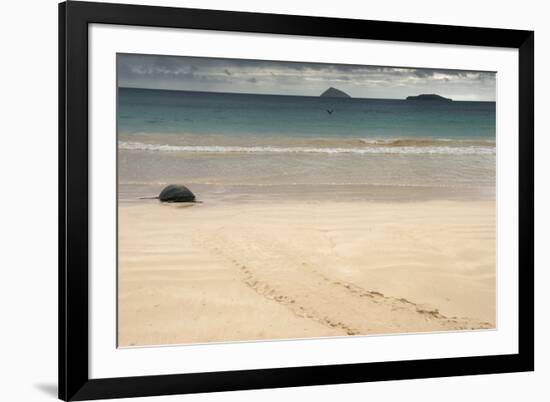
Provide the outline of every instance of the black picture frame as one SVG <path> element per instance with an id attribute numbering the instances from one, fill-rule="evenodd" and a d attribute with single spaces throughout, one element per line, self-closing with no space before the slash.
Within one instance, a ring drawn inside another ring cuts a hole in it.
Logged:
<path id="1" fill-rule="evenodd" d="M 497 373 L 534 371 L 534 32 L 517 30 L 360 20 L 192 9 L 70 1 L 59 5 L 59 398 L 65 400 L 82 400 L 298 386 Z M 318 366 L 116 378 L 89 379 L 88 306 L 89 266 L 88 215 L 88 25 L 92 23 L 157 27 L 188 28 L 206 30 L 365 39 L 513 48 L 519 51 L 519 95 L 518 99 L 519 121 L 519 261 L 519 341 L 517 354 Z"/>

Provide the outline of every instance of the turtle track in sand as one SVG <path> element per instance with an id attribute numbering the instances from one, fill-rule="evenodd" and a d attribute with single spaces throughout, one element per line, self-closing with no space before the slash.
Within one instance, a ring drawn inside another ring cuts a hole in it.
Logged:
<path id="1" fill-rule="evenodd" d="M 447 317 L 433 307 L 415 303 L 406 299 L 390 297 L 376 291 L 368 290 L 354 284 L 331 277 L 315 268 L 315 264 L 290 245 L 282 241 L 275 241 L 259 231 L 247 229 L 244 235 L 225 235 L 222 229 L 214 236 L 195 236 L 196 244 L 216 255 L 227 259 L 235 268 L 243 283 L 260 296 L 284 306 L 297 316 L 315 321 L 328 328 L 339 329 L 343 335 L 360 335 L 403 332 L 445 331 L 493 328 L 490 323 L 477 321 L 467 318 Z"/>

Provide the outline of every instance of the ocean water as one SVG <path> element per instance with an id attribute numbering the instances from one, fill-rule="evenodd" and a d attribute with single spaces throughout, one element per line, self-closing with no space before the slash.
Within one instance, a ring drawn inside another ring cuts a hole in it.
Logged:
<path id="1" fill-rule="evenodd" d="M 149 191 L 155 192 L 167 183 L 183 183 L 211 198 L 293 196 L 315 198 L 400 199 L 494 197 L 496 165 L 495 128 L 495 102 L 435 102 L 377 99 L 354 99 L 171 91 L 118 88 L 118 140 L 119 192 L 122 198 L 131 199 Z"/>

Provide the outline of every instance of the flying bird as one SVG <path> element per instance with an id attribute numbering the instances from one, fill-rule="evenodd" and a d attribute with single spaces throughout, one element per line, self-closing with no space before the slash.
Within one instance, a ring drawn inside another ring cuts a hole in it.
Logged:
<path id="1" fill-rule="evenodd" d="M 326 110 L 329 115 L 333 113 L 334 110 L 332 109 L 328 109 Z"/>

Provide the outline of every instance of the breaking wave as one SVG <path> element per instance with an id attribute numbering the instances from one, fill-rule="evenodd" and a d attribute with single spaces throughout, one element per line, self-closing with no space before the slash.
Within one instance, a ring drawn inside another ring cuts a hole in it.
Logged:
<path id="1" fill-rule="evenodd" d="M 488 155 L 495 154 L 496 150 L 493 141 L 471 140 L 393 139 L 391 140 L 360 140 L 361 145 L 355 146 L 273 146 L 269 145 L 255 146 L 220 145 L 178 145 L 149 143 L 134 141 L 120 141 L 118 145 L 120 150 L 132 150 L 162 152 L 203 153 L 212 153 L 275 154 L 300 153 L 307 154 L 430 154 L 455 155 L 484 154 Z"/>

